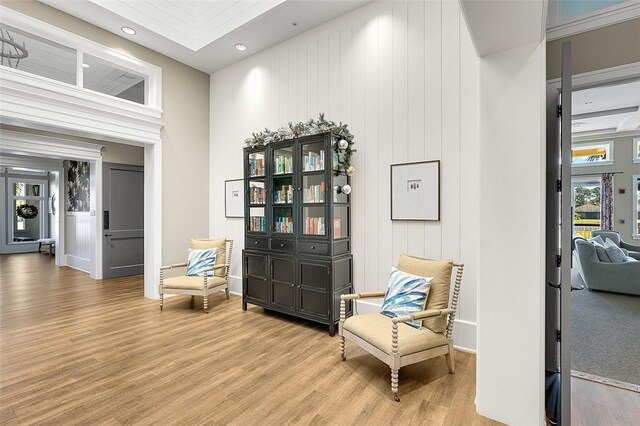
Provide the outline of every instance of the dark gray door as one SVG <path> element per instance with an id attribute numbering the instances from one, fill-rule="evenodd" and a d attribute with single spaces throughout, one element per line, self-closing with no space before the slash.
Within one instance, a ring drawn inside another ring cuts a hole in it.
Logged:
<path id="1" fill-rule="evenodd" d="M 545 316 L 546 354 L 545 361 L 548 379 L 547 394 L 547 414 L 556 424 L 571 425 L 571 367 L 570 362 L 571 290 L 571 249 L 572 227 L 571 198 L 571 93 L 572 89 L 571 58 L 571 43 L 564 43 L 562 51 L 562 67 L 561 88 L 559 93 L 555 93 L 547 101 L 547 152 L 546 243 L 546 279 Z"/>
<path id="2" fill-rule="evenodd" d="M 144 262 L 144 174 L 143 167 L 109 163 L 103 163 L 103 277 L 107 278 L 143 274 Z"/>

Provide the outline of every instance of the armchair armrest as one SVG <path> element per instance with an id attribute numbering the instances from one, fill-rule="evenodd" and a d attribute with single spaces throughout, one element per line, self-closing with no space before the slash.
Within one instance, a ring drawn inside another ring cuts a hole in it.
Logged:
<path id="1" fill-rule="evenodd" d="M 621 240 L 620 242 L 621 248 L 628 249 L 626 250 L 640 252 L 640 245 L 636 245 L 627 243 Z"/>
<path id="2" fill-rule="evenodd" d="M 409 314 L 396 317 L 391 319 L 394 324 L 401 323 L 429 318 L 434 317 L 438 317 L 442 315 L 447 315 L 452 313 L 455 311 L 452 309 L 432 309 L 428 310 L 417 312 L 413 314 Z"/>
<path id="3" fill-rule="evenodd" d="M 160 267 L 160 270 L 166 270 L 174 268 L 182 267 L 186 267 L 187 265 L 187 263 L 185 261 L 184 263 L 174 264 Z"/>
<path id="4" fill-rule="evenodd" d="M 360 292 L 362 293 L 349 294 L 345 294 L 341 295 L 341 300 L 343 301 L 350 300 L 354 300 L 364 298 L 377 298 L 384 297 L 385 293 L 386 292 Z"/>
<path id="5" fill-rule="evenodd" d="M 213 267 L 214 270 L 218 269 L 227 268 L 231 265 L 228 264 L 221 264 L 223 265 L 218 265 Z"/>

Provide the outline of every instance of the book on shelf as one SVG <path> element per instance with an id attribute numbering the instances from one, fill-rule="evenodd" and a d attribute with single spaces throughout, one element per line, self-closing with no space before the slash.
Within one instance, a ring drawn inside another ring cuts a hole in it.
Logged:
<path id="1" fill-rule="evenodd" d="M 274 204 L 289 204 L 293 202 L 293 185 L 282 185 L 279 190 L 274 190 Z"/>
<path id="2" fill-rule="evenodd" d="M 320 150 L 320 153 L 311 152 L 303 156 L 303 165 L 304 171 L 319 171 L 324 170 L 324 150 Z"/>
<path id="3" fill-rule="evenodd" d="M 342 237 L 341 230 L 341 219 L 339 218 L 335 218 L 333 222 L 333 238 L 336 239 L 340 238 Z"/>
<path id="4" fill-rule="evenodd" d="M 325 217 L 307 217 L 305 221 L 305 234 L 310 235 L 325 235 Z"/>
<path id="5" fill-rule="evenodd" d="M 263 159 L 250 158 L 249 162 L 250 176 L 262 176 L 265 174 L 264 171 Z"/>
<path id="6" fill-rule="evenodd" d="M 324 198 L 325 186 L 324 182 L 320 182 L 322 183 L 318 185 L 312 185 L 304 189 L 304 202 L 309 203 L 320 203 L 324 202 Z"/>
<path id="7" fill-rule="evenodd" d="M 265 219 L 263 216 L 252 216 L 254 217 L 250 217 L 250 230 L 256 232 L 265 232 L 265 228 L 266 224 Z"/>
<path id="8" fill-rule="evenodd" d="M 264 188 L 258 187 L 251 187 L 250 190 L 250 203 L 253 204 L 265 204 L 266 200 L 265 196 L 266 192 Z"/>
<path id="9" fill-rule="evenodd" d="M 283 174 L 292 173 L 292 168 L 293 164 L 292 157 L 283 155 L 274 156 L 274 174 Z"/>
<path id="10" fill-rule="evenodd" d="M 293 226 L 293 217 L 275 217 L 274 224 L 274 231 L 280 233 L 294 233 Z"/>

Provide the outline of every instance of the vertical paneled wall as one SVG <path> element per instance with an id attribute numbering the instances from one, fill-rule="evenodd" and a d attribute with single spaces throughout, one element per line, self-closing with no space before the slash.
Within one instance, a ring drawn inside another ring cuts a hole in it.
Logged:
<path id="1" fill-rule="evenodd" d="M 457 345 L 475 350 L 478 213 L 479 202 L 478 61 L 457 1 L 375 2 L 215 73 L 211 78 L 211 163 L 210 236 L 228 236 L 236 241 L 231 276 L 241 277 L 240 253 L 243 243 L 243 220 L 224 218 L 224 180 L 242 178 L 242 140 L 267 127 L 272 129 L 325 112 L 328 119 L 348 123 L 355 137 L 357 151 L 353 163 L 356 173 L 352 180 L 352 229 L 355 287 L 357 291 L 381 290 L 386 287 L 389 271 L 402 253 L 461 261 L 466 265 L 456 330 Z M 390 164 L 433 159 L 441 159 L 441 222 L 402 222 L 390 220 Z M 240 280 L 236 278 L 232 286 L 240 292 Z"/>

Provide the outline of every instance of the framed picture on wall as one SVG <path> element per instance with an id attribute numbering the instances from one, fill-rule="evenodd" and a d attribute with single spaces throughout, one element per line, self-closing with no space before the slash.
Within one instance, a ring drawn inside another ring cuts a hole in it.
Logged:
<path id="1" fill-rule="evenodd" d="M 391 220 L 420 221 L 440 221 L 440 160 L 426 161 L 391 165 Z"/>
<path id="2" fill-rule="evenodd" d="M 230 218 L 244 218 L 244 179 L 225 180 L 225 217 Z"/>

